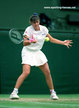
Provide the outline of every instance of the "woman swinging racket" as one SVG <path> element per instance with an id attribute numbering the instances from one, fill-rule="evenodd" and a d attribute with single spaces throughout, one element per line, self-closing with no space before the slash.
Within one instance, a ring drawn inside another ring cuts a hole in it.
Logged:
<path id="1" fill-rule="evenodd" d="M 30 17 L 30 22 L 32 24 L 28 27 L 26 29 L 23 35 L 24 35 L 24 39 L 23 44 L 24 45 L 22 51 L 22 59 L 23 71 L 22 73 L 17 80 L 16 84 L 13 91 L 10 96 L 11 99 L 19 99 L 18 92 L 18 90 L 21 85 L 30 72 L 30 68 L 31 66 L 35 66 L 39 67 L 44 74 L 46 81 L 50 91 L 50 95 L 51 99 L 56 100 L 58 99 L 58 95 L 57 97 L 55 90 L 54 89 L 52 78 L 51 76 L 49 67 L 47 61 L 48 61 L 45 55 L 41 50 L 43 46 L 45 39 L 45 37 L 48 37 L 50 42 L 53 43 L 67 46 L 69 48 L 71 46 L 72 42 L 72 40 L 68 40 L 62 41 L 54 38 L 48 33 L 48 29 L 44 26 L 40 25 L 40 20 L 38 15 L 35 14 Z"/>

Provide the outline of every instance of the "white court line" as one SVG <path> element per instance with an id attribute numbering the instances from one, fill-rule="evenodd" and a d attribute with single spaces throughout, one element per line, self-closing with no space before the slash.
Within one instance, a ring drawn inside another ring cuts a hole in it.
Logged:
<path id="1" fill-rule="evenodd" d="M 3 106 L 5 105 L 0 105 L 0 108 L 18 108 L 18 107 L 12 106 L 5 106 L 7 105 Z M 19 107 L 19 108 L 23 108 L 21 107 Z"/>
<path id="2" fill-rule="evenodd" d="M 79 104 L 66 104 L 68 103 L 64 104 L 60 103 L 61 104 L 57 103 L 50 103 L 38 102 L 31 102 L 29 103 L 38 104 L 48 105 L 52 105 L 56 106 L 54 105 L 59 106 L 59 105 L 62 106 L 62 105 L 72 107 L 70 106 L 75 107 L 79 107 Z"/>
<path id="3" fill-rule="evenodd" d="M 59 106 L 59 105 L 62 106 L 62 105 L 72 107 L 70 106 L 75 107 L 79 107 L 79 104 L 71 104 L 63 103 L 65 104 L 59 103 L 61 104 L 57 103 L 50 103 L 38 102 L 33 102 L 34 105 L 34 103 L 39 104 L 43 104 L 48 105 L 52 105 L 56 106 L 54 105 Z"/>
<path id="4" fill-rule="evenodd" d="M 44 105 L 57 106 L 64 106 L 69 108 L 70 107 L 76 107 L 77 108 L 78 107 L 79 108 L 79 104 L 70 104 L 64 103 L 66 104 L 59 103 L 61 104 L 57 103 L 51 103 L 39 102 L 21 102 L 24 103 L 28 103 L 28 105 L 31 104 L 35 104 L 39 105 L 37 104 Z M 0 105 L 0 108 L 22 108 L 22 105 L 21 107 L 19 106 L 5 106 L 7 105 L 3 106 L 5 105 Z M 27 107 L 25 106 L 24 106 L 25 108 Z"/>

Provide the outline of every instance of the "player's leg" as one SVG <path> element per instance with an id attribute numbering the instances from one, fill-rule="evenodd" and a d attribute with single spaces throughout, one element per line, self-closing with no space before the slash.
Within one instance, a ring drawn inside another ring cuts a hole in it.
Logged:
<path id="1" fill-rule="evenodd" d="M 54 92 L 54 88 L 52 78 L 50 73 L 50 69 L 49 68 L 48 63 L 46 63 L 43 65 L 38 67 L 41 69 L 45 76 L 47 84 L 50 90 L 51 94 L 51 99 L 58 99 L 58 95 L 57 97 L 55 90 Z"/>
<path id="2" fill-rule="evenodd" d="M 30 71 L 30 66 L 26 64 L 23 64 L 23 72 L 22 73 L 17 80 L 15 87 L 13 91 L 10 96 L 11 99 L 18 99 L 20 97 L 17 95 L 18 91 L 18 90 L 21 85 L 26 77 L 29 75 Z"/>
<path id="3" fill-rule="evenodd" d="M 27 77 L 30 72 L 30 65 L 24 64 L 23 65 L 23 73 L 21 74 L 17 80 L 15 87 L 16 88 L 18 89 L 21 85 L 26 77 Z"/>
<path id="4" fill-rule="evenodd" d="M 49 67 L 47 63 L 45 63 L 45 64 L 39 67 L 41 69 L 45 76 L 47 84 L 48 84 L 49 89 L 54 89 L 53 83 L 50 72 Z"/>

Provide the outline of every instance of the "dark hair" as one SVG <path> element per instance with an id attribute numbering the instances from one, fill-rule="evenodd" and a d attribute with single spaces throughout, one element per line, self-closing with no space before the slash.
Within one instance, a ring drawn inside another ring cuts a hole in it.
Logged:
<path id="1" fill-rule="evenodd" d="M 40 22 L 40 19 L 37 13 L 34 13 L 30 18 L 30 22 L 33 22 L 34 23 L 39 20 Z"/>

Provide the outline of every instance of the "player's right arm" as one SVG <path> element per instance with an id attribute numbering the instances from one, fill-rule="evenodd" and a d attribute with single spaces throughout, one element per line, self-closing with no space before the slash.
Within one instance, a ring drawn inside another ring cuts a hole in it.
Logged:
<path id="1" fill-rule="evenodd" d="M 27 35 L 24 35 L 24 39 L 23 44 L 25 46 L 32 44 L 31 43 Z"/>
<path id="2" fill-rule="evenodd" d="M 24 35 L 24 38 L 23 45 L 26 46 L 30 45 L 31 43 L 35 43 L 38 42 L 34 39 L 35 40 L 30 40 L 27 35 Z"/>

